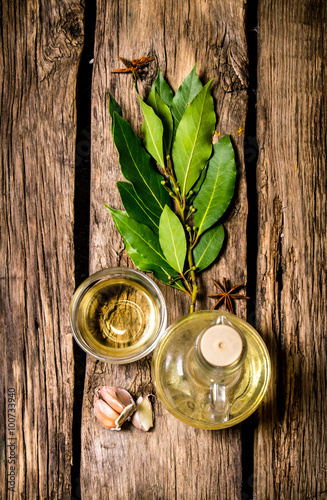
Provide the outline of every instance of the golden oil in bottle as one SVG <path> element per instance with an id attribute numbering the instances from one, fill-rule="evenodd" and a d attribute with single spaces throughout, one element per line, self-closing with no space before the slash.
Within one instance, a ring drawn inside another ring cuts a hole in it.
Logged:
<path id="1" fill-rule="evenodd" d="M 259 335 L 249 324 L 232 314 L 215 311 L 200 311 L 191 314 L 179 320 L 168 328 L 162 340 L 155 350 L 153 358 L 152 373 L 157 395 L 168 411 L 185 423 L 197 427 L 207 429 L 218 429 L 235 425 L 249 416 L 258 406 L 265 395 L 270 377 L 270 359 L 267 349 Z M 200 367 L 193 354 L 197 340 L 202 332 L 218 322 L 222 316 L 230 325 L 239 329 L 244 336 L 247 346 L 246 356 L 237 376 L 229 382 L 228 378 L 219 381 L 219 387 L 223 388 L 228 407 L 228 417 L 219 421 L 215 421 L 216 415 L 212 413 L 212 398 L 211 385 L 214 380 L 211 370 L 204 374 L 204 369 Z"/>
<path id="2" fill-rule="evenodd" d="M 118 277 L 100 281 L 92 286 L 85 294 L 82 299 L 78 310 L 77 321 L 79 329 L 86 343 L 97 353 L 117 358 L 123 357 L 144 348 L 145 344 L 150 343 L 158 328 L 160 321 L 160 312 L 158 303 L 139 282 L 126 278 Z"/>

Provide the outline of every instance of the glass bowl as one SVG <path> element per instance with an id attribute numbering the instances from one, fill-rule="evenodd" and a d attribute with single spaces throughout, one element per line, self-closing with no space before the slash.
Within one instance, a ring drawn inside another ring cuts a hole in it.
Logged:
<path id="1" fill-rule="evenodd" d="M 88 277 L 78 288 L 73 297 L 70 308 L 70 324 L 76 341 L 83 350 L 97 359 L 106 362 L 119 364 L 128 363 L 141 359 L 153 351 L 165 330 L 167 321 L 167 312 L 164 298 L 160 290 L 153 280 L 143 273 L 127 268 L 120 267 L 102 270 Z"/>

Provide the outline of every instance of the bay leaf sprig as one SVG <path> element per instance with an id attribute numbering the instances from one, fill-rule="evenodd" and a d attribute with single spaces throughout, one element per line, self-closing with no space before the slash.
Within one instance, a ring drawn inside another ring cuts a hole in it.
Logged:
<path id="1" fill-rule="evenodd" d="M 229 135 L 225 135 L 213 145 L 216 117 L 211 90 L 212 80 L 203 86 L 194 68 L 184 80 L 175 95 L 160 70 L 146 101 L 138 96 L 144 119 L 142 127 L 143 142 L 135 135 L 130 125 L 122 116 L 122 109 L 113 96 L 109 93 L 109 112 L 112 119 L 112 136 L 118 152 L 122 174 L 127 182 L 116 182 L 125 211 L 117 210 L 106 205 L 124 241 L 126 250 L 136 267 L 143 271 L 151 271 L 157 279 L 186 293 L 191 297 L 190 313 L 194 311 L 198 288 L 197 283 L 198 274 L 213 263 L 222 248 L 224 237 L 224 229 L 220 220 L 230 203 L 234 193 L 236 173 L 234 151 Z"/>

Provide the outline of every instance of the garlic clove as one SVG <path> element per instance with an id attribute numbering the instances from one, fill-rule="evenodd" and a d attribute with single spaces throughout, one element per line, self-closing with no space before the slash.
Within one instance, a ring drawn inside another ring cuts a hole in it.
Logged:
<path id="1" fill-rule="evenodd" d="M 129 392 L 126 390 L 119 388 L 115 388 L 116 390 L 116 395 L 119 401 L 126 407 L 130 405 L 131 404 L 135 404 L 133 399 Z"/>
<path id="2" fill-rule="evenodd" d="M 129 392 L 120 388 L 109 386 L 102 386 L 95 390 L 94 407 L 95 414 L 100 423 L 106 427 L 117 430 L 120 430 L 121 425 L 128 419 L 129 419 L 134 412 L 136 408 L 135 402 Z"/>
<path id="3" fill-rule="evenodd" d="M 120 415 L 105 402 L 96 395 L 95 394 L 94 401 L 94 412 L 97 419 L 104 427 L 113 429 L 118 427 L 116 421 Z"/>
<path id="4" fill-rule="evenodd" d="M 116 387 L 104 386 L 98 389 L 98 392 L 103 400 L 112 408 L 120 414 L 122 413 L 125 408 L 126 405 L 125 405 L 118 400 L 116 393 Z"/>
<path id="5" fill-rule="evenodd" d="M 132 417 L 132 424 L 137 428 L 143 431 L 148 431 L 153 425 L 153 413 L 152 406 L 150 400 L 150 395 L 144 397 L 140 396 L 136 402 L 136 410 Z"/>
<path id="6" fill-rule="evenodd" d="M 123 411 L 116 420 L 116 425 L 120 427 L 126 420 L 128 420 L 135 411 L 136 410 L 136 406 L 133 400 L 133 403 L 125 407 Z"/>
<path id="7" fill-rule="evenodd" d="M 129 392 L 123 389 L 109 386 L 103 386 L 98 389 L 98 392 L 103 400 L 112 408 L 120 414 L 124 411 L 125 407 L 126 407 L 132 404 L 135 404 L 133 399 Z"/>

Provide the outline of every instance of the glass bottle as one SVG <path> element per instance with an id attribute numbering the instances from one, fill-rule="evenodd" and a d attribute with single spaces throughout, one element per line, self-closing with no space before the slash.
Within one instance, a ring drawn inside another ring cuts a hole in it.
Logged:
<path id="1" fill-rule="evenodd" d="M 154 353 L 152 371 L 153 378 L 159 399 L 173 415 L 189 425 L 207 429 L 217 429 L 232 426 L 247 418 L 258 406 L 262 400 L 267 389 L 270 376 L 270 358 L 266 347 L 258 333 L 247 323 L 233 314 L 214 311 L 202 311 L 186 316 L 169 327 Z"/>

